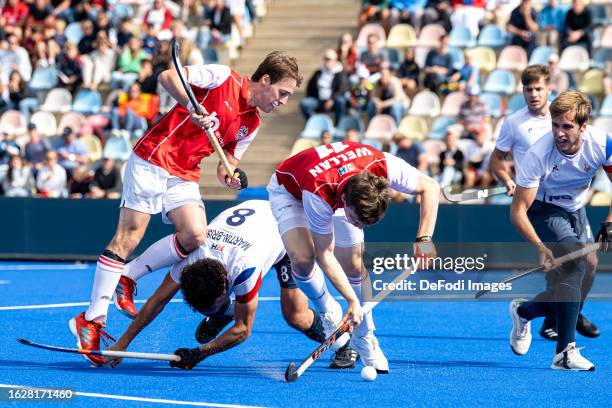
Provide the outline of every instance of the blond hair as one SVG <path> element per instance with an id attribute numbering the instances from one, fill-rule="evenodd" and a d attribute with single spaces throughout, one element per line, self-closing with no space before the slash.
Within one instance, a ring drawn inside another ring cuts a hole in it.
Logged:
<path id="1" fill-rule="evenodd" d="M 550 108 L 551 117 L 563 116 L 569 113 L 573 113 L 571 120 L 581 126 L 588 121 L 591 110 L 591 104 L 587 95 L 579 91 L 564 91 L 551 103 Z"/>

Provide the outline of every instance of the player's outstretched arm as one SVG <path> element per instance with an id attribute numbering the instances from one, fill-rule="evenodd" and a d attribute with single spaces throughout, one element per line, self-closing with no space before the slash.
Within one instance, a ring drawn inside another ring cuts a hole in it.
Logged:
<path id="1" fill-rule="evenodd" d="M 185 348 L 180 348 L 174 352 L 181 357 L 181 361 L 173 361 L 169 363 L 171 367 L 185 369 L 191 369 L 209 356 L 225 351 L 242 343 L 250 336 L 252 327 L 254 320 L 258 302 L 258 297 L 256 296 L 247 303 L 236 302 L 234 313 L 234 325 L 227 330 L 213 341 L 198 348 L 191 349 Z"/>
<path id="2" fill-rule="evenodd" d="M 516 188 L 516 185 L 507 167 L 507 162 L 505 159 L 506 153 L 496 148 L 491 154 L 490 165 L 490 169 L 496 178 L 502 182 L 508 189 L 505 195 L 512 196 Z"/>
<path id="3" fill-rule="evenodd" d="M 156 318 L 178 291 L 181 286 L 173 280 L 169 272 L 162 283 L 151 297 L 146 302 L 128 328 L 120 338 L 108 349 L 118 351 L 124 351 L 138 334 L 149 324 Z M 117 365 L 123 360 L 117 359 L 113 360 L 109 359 L 111 368 Z"/>

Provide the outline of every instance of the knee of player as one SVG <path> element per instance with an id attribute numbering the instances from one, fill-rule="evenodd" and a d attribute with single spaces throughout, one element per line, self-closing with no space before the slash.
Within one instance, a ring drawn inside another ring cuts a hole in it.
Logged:
<path id="1" fill-rule="evenodd" d="M 306 277 L 310 275 L 314 268 L 315 264 L 315 258 L 307 255 L 300 254 L 295 256 L 291 260 L 292 269 L 294 274 L 301 277 Z"/>
<path id="2" fill-rule="evenodd" d="M 206 236 L 206 230 L 198 231 L 186 231 L 182 232 L 177 230 L 177 238 L 180 244 L 185 251 L 190 252 L 194 250 L 200 246 L 204 244 Z"/>

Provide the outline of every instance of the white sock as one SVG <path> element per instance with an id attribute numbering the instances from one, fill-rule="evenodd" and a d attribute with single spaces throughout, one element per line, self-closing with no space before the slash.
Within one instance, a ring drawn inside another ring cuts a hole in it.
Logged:
<path id="1" fill-rule="evenodd" d="M 124 268 L 125 264 L 123 262 L 111 259 L 105 255 L 101 255 L 98 260 L 96 267 L 90 305 L 85 314 L 85 319 L 89 321 L 97 321 L 104 324 L 107 316 L 109 304 L 111 300 Z"/>
<path id="2" fill-rule="evenodd" d="M 368 334 L 368 332 L 375 330 L 375 326 L 373 321 L 372 312 L 371 310 L 364 315 L 362 322 L 354 331 L 355 335 L 362 337 Z M 362 286 L 364 283 L 360 278 L 356 277 L 349 277 L 349 281 L 352 287 L 360 301 L 362 305 L 364 304 L 362 294 Z"/>
<path id="3" fill-rule="evenodd" d="M 176 238 L 176 233 L 165 237 L 159 240 L 146 249 L 144 253 L 127 264 L 123 274 L 136 281 L 142 277 L 152 272 L 165 267 L 170 266 L 186 258 L 188 254 L 181 249 Z"/>
<path id="4" fill-rule="evenodd" d="M 324 275 L 319 266 L 315 262 L 315 266 L 309 276 L 304 278 L 305 277 L 298 276 L 292 271 L 295 282 L 299 289 L 312 301 L 315 311 L 320 313 L 324 313 L 330 310 L 332 304 L 336 302 L 334 298 L 330 294 L 326 286 Z"/>

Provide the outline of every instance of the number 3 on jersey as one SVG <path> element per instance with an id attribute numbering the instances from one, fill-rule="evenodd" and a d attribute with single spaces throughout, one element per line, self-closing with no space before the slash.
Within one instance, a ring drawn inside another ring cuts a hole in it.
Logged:
<path id="1" fill-rule="evenodd" d="M 233 211 L 232 215 L 226 219 L 226 223 L 231 226 L 238 226 L 242 224 L 246 221 L 246 217 L 248 217 L 255 214 L 255 210 L 247 208 L 241 208 Z"/>

